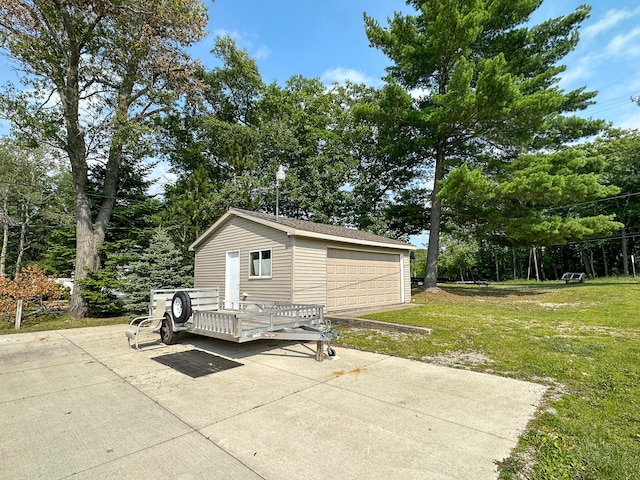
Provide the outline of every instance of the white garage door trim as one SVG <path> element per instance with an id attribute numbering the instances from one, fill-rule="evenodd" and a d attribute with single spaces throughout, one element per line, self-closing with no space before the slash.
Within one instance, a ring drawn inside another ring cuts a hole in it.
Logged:
<path id="1" fill-rule="evenodd" d="M 327 310 L 336 310 L 404 303 L 403 274 L 403 254 L 328 248 L 327 253 Z"/>

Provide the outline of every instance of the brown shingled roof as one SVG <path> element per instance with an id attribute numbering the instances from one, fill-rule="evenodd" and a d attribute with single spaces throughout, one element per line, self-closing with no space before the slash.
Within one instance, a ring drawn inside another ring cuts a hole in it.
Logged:
<path id="1" fill-rule="evenodd" d="M 390 238 L 355 229 L 332 225 L 316 223 L 315 222 L 293 219 L 281 216 L 276 217 L 275 215 L 233 208 L 228 213 L 238 212 L 243 215 L 271 222 L 298 230 L 348 239 L 387 244 L 406 248 L 408 244 L 404 242 Z"/>

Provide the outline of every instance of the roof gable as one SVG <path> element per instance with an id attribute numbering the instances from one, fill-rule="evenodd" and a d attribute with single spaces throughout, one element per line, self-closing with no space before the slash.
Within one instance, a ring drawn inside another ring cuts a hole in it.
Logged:
<path id="1" fill-rule="evenodd" d="M 294 219 L 257 212 L 232 208 L 226 213 L 206 231 L 188 248 L 193 251 L 210 236 L 216 232 L 230 217 L 235 216 L 259 223 L 284 232 L 291 236 L 298 236 L 371 246 L 410 250 L 416 249 L 415 247 L 404 242 L 377 235 L 371 233 L 349 228 Z"/>

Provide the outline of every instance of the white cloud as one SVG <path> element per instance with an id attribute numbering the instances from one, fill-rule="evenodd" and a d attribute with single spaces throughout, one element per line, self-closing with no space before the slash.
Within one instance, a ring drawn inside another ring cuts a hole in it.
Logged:
<path id="1" fill-rule="evenodd" d="M 241 41 L 242 39 L 242 35 L 238 32 L 234 30 L 218 29 L 217 29 L 213 32 L 215 37 L 230 37 L 235 40 L 237 41 Z"/>
<path id="2" fill-rule="evenodd" d="M 321 76 L 321 81 L 326 84 L 334 83 L 343 84 L 349 81 L 353 83 L 363 83 L 372 86 L 382 82 L 373 79 L 364 73 L 360 71 L 353 69 L 338 67 L 325 71 Z"/>
<path id="3" fill-rule="evenodd" d="M 246 49 L 249 53 L 251 57 L 258 61 L 267 59 L 271 54 L 270 49 L 265 45 L 256 46 L 255 42 L 250 37 L 235 30 L 217 29 L 213 31 L 213 43 L 217 37 L 229 37 L 234 40 L 239 48 Z"/>
<path id="4" fill-rule="evenodd" d="M 640 56 L 640 45 L 636 40 L 640 35 L 640 27 L 636 27 L 636 28 L 625 34 L 616 35 L 607 45 L 607 52 L 609 55 L 631 57 Z"/>
<path id="5" fill-rule="evenodd" d="M 260 46 L 255 52 L 252 56 L 258 61 L 267 59 L 270 56 L 271 52 L 266 46 Z"/>
<path id="6" fill-rule="evenodd" d="M 567 65 L 567 70 L 560 74 L 560 85 L 566 88 L 584 79 L 592 77 L 596 72 L 597 65 L 599 62 L 594 57 L 583 57 L 576 65 Z"/>
<path id="7" fill-rule="evenodd" d="M 614 123 L 614 127 L 625 129 L 640 129 L 640 107 L 638 107 L 639 113 L 631 115 L 624 116 L 623 120 Z"/>
<path id="8" fill-rule="evenodd" d="M 613 9 L 606 12 L 605 16 L 598 21 L 584 28 L 582 34 L 587 38 L 592 38 L 603 32 L 604 32 L 613 28 L 619 23 L 640 13 L 640 8 L 630 11 L 625 9 L 621 10 Z"/>

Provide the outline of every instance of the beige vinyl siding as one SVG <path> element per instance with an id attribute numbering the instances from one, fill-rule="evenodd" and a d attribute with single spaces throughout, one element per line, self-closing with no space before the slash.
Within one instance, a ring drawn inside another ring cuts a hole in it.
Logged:
<path id="1" fill-rule="evenodd" d="M 409 252 L 404 252 L 404 256 L 403 260 L 404 266 L 404 295 L 405 293 L 404 303 L 411 303 L 411 283 L 410 260 L 410 256 Z"/>
<path id="2" fill-rule="evenodd" d="M 318 304 L 325 305 L 327 300 L 326 294 L 327 288 L 326 266 L 327 256 L 327 251 L 326 242 L 305 238 L 298 237 L 293 240 L 293 278 L 292 282 L 293 288 L 292 297 L 292 301 L 296 303 Z"/>
<path id="3" fill-rule="evenodd" d="M 211 287 L 220 287 L 220 297 L 224 300 L 226 251 L 236 250 L 240 251 L 240 293 L 248 293 L 247 300 L 291 301 L 291 241 L 285 233 L 239 217 L 232 217 L 201 245 L 196 249 L 195 256 L 194 287 L 198 288 Z M 249 278 L 249 253 L 255 251 L 271 249 L 272 255 L 272 271 L 271 278 Z"/>
<path id="4" fill-rule="evenodd" d="M 357 308 L 382 305 L 396 304 L 402 302 L 400 271 L 400 254 L 404 252 L 391 253 L 387 250 L 360 250 L 329 248 L 327 252 L 327 311 L 333 311 L 342 309 Z M 407 263 L 403 259 L 403 266 Z"/>

